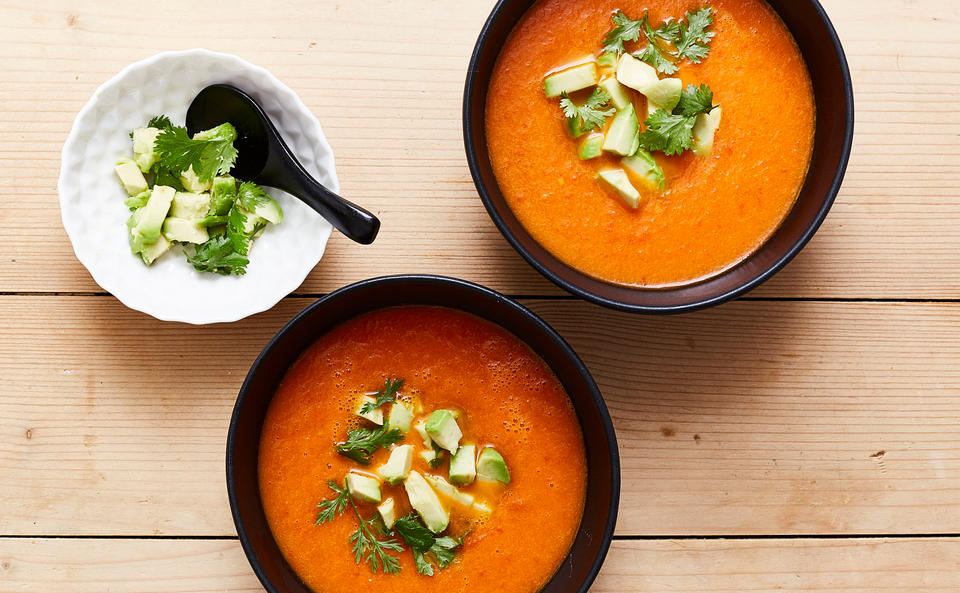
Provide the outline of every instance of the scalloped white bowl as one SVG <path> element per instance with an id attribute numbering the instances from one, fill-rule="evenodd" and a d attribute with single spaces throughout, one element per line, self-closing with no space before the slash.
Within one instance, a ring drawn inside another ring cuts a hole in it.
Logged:
<path id="1" fill-rule="evenodd" d="M 194 271 L 178 247 L 148 267 L 130 252 L 125 223 L 130 214 L 123 201 L 126 195 L 113 170 L 118 157 L 133 154 L 129 133 L 157 114 L 167 114 L 175 124 L 182 125 L 190 102 L 201 89 L 213 83 L 229 83 L 246 91 L 261 104 L 303 166 L 331 191 L 339 192 L 332 151 L 317 120 L 295 93 L 267 71 L 232 55 L 197 49 L 162 53 L 129 65 L 99 88 L 77 116 L 63 149 L 58 189 L 63 224 L 77 256 L 97 283 L 127 306 L 162 320 L 201 324 L 235 321 L 268 309 L 299 286 L 321 258 L 333 227 L 304 203 L 277 189 L 266 188 L 279 202 L 286 214 L 280 225 L 270 225 L 253 244 L 246 275 L 228 277 Z"/>

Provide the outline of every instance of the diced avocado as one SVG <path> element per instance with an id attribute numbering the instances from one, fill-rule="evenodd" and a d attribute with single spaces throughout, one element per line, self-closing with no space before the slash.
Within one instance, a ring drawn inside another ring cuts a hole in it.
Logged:
<path id="1" fill-rule="evenodd" d="M 589 160 L 601 156 L 604 139 L 604 135 L 601 133 L 596 134 L 592 134 L 581 141 L 578 147 L 578 154 L 581 160 Z"/>
<path id="2" fill-rule="evenodd" d="M 149 189 L 135 196 L 131 196 L 125 199 L 124 203 L 126 204 L 131 211 L 144 206 L 148 201 L 152 191 Z"/>
<path id="3" fill-rule="evenodd" d="M 603 150 L 625 156 L 631 156 L 639 147 L 639 122 L 633 104 L 618 112 L 607 132 L 602 146 Z"/>
<path id="4" fill-rule="evenodd" d="M 399 445 L 392 450 L 387 462 L 378 469 L 379 475 L 389 484 L 394 485 L 399 483 L 406 479 L 411 467 L 413 451 L 413 445 Z"/>
<path id="5" fill-rule="evenodd" d="M 618 63 L 616 76 L 618 81 L 622 84 L 628 87 L 645 94 L 660 81 L 656 69 L 641 60 L 630 54 L 624 53 L 621 57 Z"/>
<path id="6" fill-rule="evenodd" d="M 381 499 L 380 484 L 378 480 L 372 477 L 357 473 L 352 471 L 346 475 L 346 485 L 355 499 L 359 501 L 371 503 L 380 503 Z"/>
<path id="7" fill-rule="evenodd" d="M 163 224 L 175 193 L 174 189 L 168 186 L 155 186 L 152 191 L 150 197 L 144 206 L 135 211 L 128 222 L 131 248 L 134 253 L 140 253 L 144 246 L 156 242 L 160 236 Z"/>
<path id="8" fill-rule="evenodd" d="M 151 265 L 156 259 L 165 253 L 171 248 L 172 244 L 163 237 L 161 234 L 156 241 L 149 245 L 145 245 L 139 253 L 142 260 L 147 266 Z"/>
<path id="9" fill-rule="evenodd" d="M 200 131 L 193 135 L 193 140 L 209 140 L 214 139 L 219 140 L 228 139 L 232 140 L 236 138 L 237 134 L 235 127 L 229 123 L 223 123 L 206 130 Z"/>
<path id="10" fill-rule="evenodd" d="M 598 73 L 596 61 L 575 66 L 549 76 L 544 81 L 544 89 L 546 96 L 550 98 L 557 97 L 564 93 L 570 93 L 593 86 L 597 83 Z"/>
<path id="11" fill-rule="evenodd" d="M 200 226 L 196 221 L 173 217 L 169 217 L 164 220 L 162 227 L 162 232 L 164 237 L 171 241 L 199 244 L 206 242 L 209 238 L 206 228 Z"/>
<path id="12" fill-rule="evenodd" d="M 149 128 L 138 128 L 133 131 L 133 144 L 134 160 L 141 171 L 146 173 L 160 158 L 160 154 L 155 151 L 154 147 L 155 141 L 161 130 L 157 128 L 147 127 Z"/>
<path id="13" fill-rule="evenodd" d="M 140 194 L 148 189 L 148 185 L 142 173 L 134 161 L 127 156 L 118 160 L 115 167 L 115 171 L 128 195 L 133 196 Z"/>
<path id="14" fill-rule="evenodd" d="M 382 408 L 378 407 L 365 413 L 361 413 L 361 411 L 366 404 L 376 404 L 376 399 L 370 396 L 365 396 L 361 399 L 361 403 L 356 411 L 356 415 L 366 419 L 378 425 L 383 425 L 384 419 Z"/>
<path id="15" fill-rule="evenodd" d="M 412 406 L 404 402 L 398 400 L 393 403 L 388 419 L 388 423 L 391 428 L 396 428 L 405 434 L 410 431 L 414 414 Z"/>
<path id="16" fill-rule="evenodd" d="M 210 208 L 211 195 L 207 193 L 177 192 L 176 193 L 171 204 L 170 216 L 190 220 L 199 220 L 205 217 Z"/>
<path id="17" fill-rule="evenodd" d="M 377 507 L 377 509 L 379 514 L 387 530 L 391 530 L 397 518 L 396 515 L 396 507 L 393 498 L 389 498 Z"/>
<path id="18" fill-rule="evenodd" d="M 583 125 L 580 118 L 565 118 L 565 127 L 574 139 L 578 138 L 589 132 L 589 129 Z"/>
<path id="19" fill-rule="evenodd" d="M 637 151 L 636 155 L 630 157 L 626 157 L 621 160 L 621 164 L 628 170 L 634 174 L 651 190 L 658 190 L 663 189 L 665 182 L 665 176 L 662 170 L 652 155 L 642 148 Z"/>
<path id="20" fill-rule="evenodd" d="M 432 475 L 425 475 L 424 477 L 437 494 L 444 496 L 453 501 L 464 506 L 469 506 L 473 504 L 474 500 L 474 496 L 468 493 L 461 492 L 458 488 L 441 477 Z"/>
<path id="21" fill-rule="evenodd" d="M 263 229 L 265 222 L 257 215 L 245 209 L 237 203 L 233 207 L 244 217 L 241 232 L 248 236 L 252 236 Z"/>
<path id="22" fill-rule="evenodd" d="M 449 514 L 445 509 L 434 491 L 421 474 L 411 470 L 404 484 L 411 507 L 420 515 L 428 529 L 435 533 L 441 533 L 449 524 Z"/>
<path id="23" fill-rule="evenodd" d="M 504 459 L 500 453 L 491 447 L 486 447 L 481 452 L 477 464 L 477 479 L 483 481 L 498 481 L 509 485 L 511 479 L 510 474 Z"/>
<path id="24" fill-rule="evenodd" d="M 414 426 L 415 431 L 419 434 L 423 441 L 424 448 L 431 449 L 433 445 L 433 440 L 429 435 L 426 430 L 426 420 L 419 420 Z"/>
<path id="25" fill-rule="evenodd" d="M 712 152 L 715 134 L 719 126 L 721 120 L 722 114 L 720 107 L 716 107 L 710 113 L 699 115 L 693 128 L 694 142 L 693 151 L 699 156 L 707 156 Z"/>
<path id="26" fill-rule="evenodd" d="M 451 483 L 461 485 L 469 485 L 476 479 L 476 449 L 475 445 L 464 445 L 452 456 L 449 469 L 449 478 Z"/>
<path id="27" fill-rule="evenodd" d="M 638 208 L 641 196 L 631 182 L 625 171 L 621 169 L 602 171 L 597 174 L 597 178 L 605 183 L 618 194 L 619 197 L 630 207 L 634 209 Z"/>
<path id="28" fill-rule="evenodd" d="M 679 102 L 683 88 L 682 80 L 678 78 L 666 78 L 659 81 L 644 93 L 648 100 L 648 106 L 651 102 L 656 108 L 672 112 Z"/>
<path id="29" fill-rule="evenodd" d="M 195 193 L 200 193 L 208 191 L 212 185 L 212 181 L 201 181 L 193 170 L 192 165 L 180 175 L 180 182 L 187 191 Z"/>
<path id="30" fill-rule="evenodd" d="M 267 196 L 270 199 L 260 200 L 252 212 L 262 219 L 274 224 L 279 224 L 283 218 L 283 212 L 278 203 L 274 198 Z"/>
<path id="31" fill-rule="evenodd" d="M 214 178 L 211 193 L 209 214 L 215 216 L 224 216 L 228 214 L 230 209 L 236 200 L 236 181 L 234 177 L 229 176 L 218 176 Z"/>
<path id="32" fill-rule="evenodd" d="M 605 90 L 610 96 L 615 107 L 620 111 L 633 103 L 627 90 L 617 80 L 615 76 L 609 76 L 600 81 L 599 86 Z"/>
<path id="33" fill-rule="evenodd" d="M 483 503 L 477 502 L 473 505 L 473 510 L 482 515 L 487 516 L 492 515 L 492 509 L 487 505 Z"/>
<path id="34" fill-rule="evenodd" d="M 432 466 L 441 455 L 442 453 L 432 448 L 421 451 L 419 454 L 420 456 L 427 464 Z"/>
<path id="35" fill-rule="evenodd" d="M 208 228 L 208 232 L 212 232 L 212 227 L 220 227 L 226 225 L 228 221 L 228 216 L 211 216 L 209 215 L 197 221 L 200 226 Z"/>
<path id="36" fill-rule="evenodd" d="M 615 70 L 617 66 L 617 54 L 610 52 L 604 52 L 597 60 L 597 64 L 600 68 L 609 69 Z"/>
<path id="37" fill-rule="evenodd" d="M 443 409 L 434 411 L 426 422 L 425 429 L 430 438 L 441 447 L 453 453 L 457 450 L 462 433 L 456 420 L 454 412 Z"/>

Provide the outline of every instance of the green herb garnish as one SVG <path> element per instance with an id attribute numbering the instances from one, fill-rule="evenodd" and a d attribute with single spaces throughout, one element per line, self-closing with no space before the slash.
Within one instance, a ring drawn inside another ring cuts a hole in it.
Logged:
<path id="1" fill-rule="evenodd" d="M 359 409 L 359 414 L 364 415 L 369 413 L 387 403 L 391 403 L 396 401 L 396 394 L 404 383 L 404 379 L 395 379 L 387 378 L 383 388 L 375 394 L 375 401 L 366 403 Z"/>
<path id="2" fill-rule="evenodd" d="M 609 32 L 604 39 L 604 51 L 614 53 L 618 56 L 625 51 L 624 43 L 638 41 L 641 28 L 646 20 L 646 18 L 639 20 L 633 20 L 626 16 L 623 12 L 619 10 L 612 15 L 612 19 L 615 25 L 614 29 Z"/>
<path id="3" fill-rule="evenodd" d="M 709 54 L 709 44 L 716 33 L 707 31 L 713 22 L 713 8 L 705 7 L 693 12 L 687 12 L 685 16 L 686 21 L 673 21 L 664 23 L 655 29 L 649 24 L 649 13 L 645 13 L 641 20 L 633 20 L 626 16 L 622 11 L 618 11 L 611 16 L 615 27 L 604 37 L 604 50 L 619 55 L 625 51 L 624 42 L 637 42 L 642 31 L 648 44 L 636 55 L 664 74 L 674 74 L 678 69 L 677 62 L 685 58 L 694 63 L 700 63 Z"/>
<path id="4" fill-rule="evenodd" d="M 709 53 L 708 45 L 716 33 L 705 31 L 713 22 L 713 11 L 711 7 L 705 7 L 695 12 L 686 12 L 686 19 L 687 23 L 679 22 L 679 39 L 675 42 L 678 56 L 684 57 L 695 63 L 700 63 Z"/>
<path id="5" fill-rule="evenodd" d="M 169 130 L 174 127 L 167 115 L 159 115 L 150 119 L 146 127 L 152 128 L 156 128 L 162 130 Z"/>
<path id="6" fill-rule="evenodd" d="M 399 559 L 389 554 L 388 551 L 401 552 L 405 549 L 400 542 L 393 538 L 386 538 L 382 524 L 376 516 L 371 519 L 364 519 L 360 513 L 346 484 L 342 488 L 335 481 L 328 481 L 328 486 L 337 494 L 336 498 L 323 500 L 317 505 L 319 509 L 315 524 L 320 525 L 333 520 L 344 513 L 348 507 L 352 509 L 360 523 L 358 527 L 350 536 L 356 563 L 360 564 L 365 561 L 369 564 L 372 574 L 382 570 L 386 574 L 392 574 L 400 571 Z"/>
<path id="7" fill-rule="evenodd" d="M 431 559 L 435 561 L 438 569 L 444 569 L 453 561 L 456 549 L 462 545 L 462 541 L 447 536 L 443 537 L 437 537 L 412 513 L 406 516 L 398 518 L 394 526 L 395 530 L 413 552 L 418 573 L 427 576 L 434 576 L 434 567 Z"/>
<path id="8" fill-rule="evenodd" d="M 373 453 L 380 448 L 386 448 L 395 443 L 401 441 L 404 437 L 403 433 L 398 429 L 384 425 L 374 429 L 361 428 L 348 431 L 347 440 L 337 445 L 336 450 L 340 454 L 364 465 L 369 464 Z"/>
<path id="9" fill-rule="evenodd" d="M 187 254 L 187 261 L 193 265 L 196 270 L 203 272 L 212 272 L 223 275 L 244 275 L 249 261 L 246 257 L 235 250 L 233 242 L 225 235 L 213 236 L 207 241 L 197 247 L 193 255 Z"/>
<path id="10" fill-rule="evenodd" d="M 610 95 L 602 87 L 596 87 L 583 106 L 578 106 L 571 100 L 566 92 L 562 93 L 560 104 L 565 116 L 570 119 L 577 119 L 581 125 L 581 129 L 590 130 L 603 127 L 606 118 L 617 113 L 614 108 L 604 110 L 600 109 L 611 101 Z"/>
<path id="11" fill-rule="evenodd" d="M 699 115 L 709 113 L 717 106 L 712 104 L 713 94 L 709 87 L 703 84 L 698 87 L 691 85 L 682 93 L 679 103 L 672 112 L 656 111 L 645 122 L 646 129 L 640 135 L 640 145 L 649 151 L 660 151 L 668 155 L 675 155 L 691 148 L 693 144 L 693 128 Z"/>
<path id="12" fill-rule="evenodd" d="M 228 122 L 190 138 L 185 128 L 178 126 L 166 128 L 155 140 L 155 150 L 161 154 L 160 164 L 178 176 L 191 168 L 200 181 L 211 181 L 215 175 L 229 173 L 237 157 L 237 150 L 232 146 L 237 137 L 236 129 Z"/>

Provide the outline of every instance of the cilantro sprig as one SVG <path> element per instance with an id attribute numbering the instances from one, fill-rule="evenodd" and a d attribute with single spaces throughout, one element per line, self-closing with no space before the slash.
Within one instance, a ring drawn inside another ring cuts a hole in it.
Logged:
<path id="1" fill-rule="evenodd" d="M 235 128 L 228 122 L 190 138 L 185 128 L 178 126 L 167 127 L 156 137 L 155 148 L 161 155 L 160 164 L 177 176 L 191 169 L 200 181 L 211 181 L 215 175 L 228 173 L 236 160 L 238 154 L 232 143 L 238 138 Z M 165 123 L 169 124 L 168 118 Z"/>
<path id="2" fill-rule="evenodd" d="M 384 387 L 375 394 L 375 401 L 365 403 L 359 410 L 359 414 L 367 414 L 387 403 L 395 402 L 397 393 L 404 383 L 404 379 L 395 379 L 387 378 L 384 383 Z"/>
<path id="3" fill-rule="evenodd" d="M 650 23 L 648 12 L 639 20 L 631 19 L 620 10 L 611 16 L 615 27 L 604 37 L 604 50 L 619 55 L 626 51 L 624 43 L 639 41 L 641 32 L 646 39 L 646 44 L 637 55 L 642 60 L 648 63 L 662 73 L 670 75 L 678 71 L 678 62 L 687 59 L 694 63 L 700 63 L 709 54 L 709 44 L 716 33 L 706 30 L 713 24 L 714 14 L 712 7 L 704 7 L 695 11 L 688 11 L 685 16 L 685 21 L 674 21 L 666 22 L 654 29 Z"/>
<path id="4" fill-rule="evenodd" d="M 348 485 L 340 486 L 335 481 L 328 481 L 328 487 L 337 494 L 333 499 L 325 499 L 317 505 L 319 509 L 315 524 L 320 525 L 332 521 L 345 513 L 348 508 L 352 509 L 359 522 L 357 529 L 349 537 L 352 547 L 357 565 L 366 561 L 374 574 L 381 570 L 386 574 L 392 574 L 400 571 L 399 559 L 388 552 L 402 552 L 406 549 L 396 538 L 389 537 L 378 518 L 364 519 L 354 501 Z"/>
<path id="5" fill-rule="evenodd" d="M 448 536 L 437 537 L 412 513 L 396 520 L 394 529 L 413 552 L 417 571 L 421 574 L 427 576 L 434 576 L 434 561 L 438 569 L 444 569 L 455 559 L 455 550 L 462 545 L 462 541 Z"/>
<path id="6" fill-rule="evenodd" d="M 372 456 L 376 450 L 387 447 L 402 440 L 404 436 L 401 430 L 384 425 L 374 429 L 362 428 L 350 430 L 347 435 L 347 440 L 336 445 L 336 451 L 340 454 L 364 465 L 369 464 Z"/>
<path id="7" fill-rule="evenodd" d="M 250 263 L 245 255 L 238 253 L 229 237 L 222 234 L 211 238 L 196 248 L 192 256 L 187 252 L 187 261 L 193 265 L 196 270 L 203 272 L 212 272 L 222 275 L 242 275 L 246 273 L 246 266 Z"/>
<path id="8" fill-rule="evenodd" d="M 578 106 L 571 100 L 566 92 L 562 93 L 560 104 L 565 116 L 570 119 L 577 119 L 582 130 L 590 130 L 603 127 L 606 118 L 615 115 L 615 108 L 601 109 L 611 101 L 609 93 L 601 87 L 596 87 L 583 105 Z"/>
<path id="9" fill-rule="evenodd" d="M 693 147 L 693 128 L 699 115 L 709 113 L 717 106 L 713 104 L 713 93 L 707 85 L 702 84 L 698 87 L 690 85 L 682 93 L 678 104 L 671 113 L 664 110 L 654 112 L 645 122 L 646 128 L 640 135 L 640 145 L 650 152 L 660 151 L 667 155 L 677 155 Z"/>

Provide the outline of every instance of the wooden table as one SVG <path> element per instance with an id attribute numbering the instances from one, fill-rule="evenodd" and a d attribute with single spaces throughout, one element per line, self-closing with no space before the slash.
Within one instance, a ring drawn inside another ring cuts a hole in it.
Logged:
<path id="1" fill-rule="evenodd" d="M 0 245 L 0 592 L 172 592 L 262 590 L 244 558 L 231 520 L 224 485 L 224 440 L 235 395 L 249 365 L 271 334 L 317 296 L 364 277 L 403 272 L 443 273 L 473 280 L 518 297 L 557 328 L 586 360 L 607 399 L 618 433 L 623 461 L 623 493 L 616 539 L 594 592 L 749 591 L 939 592 L 960 589 L 960 109 L 960 3 L 953 0 L 823 0 L 848 51 L 856 91 L 857 129 L 852 160 L 840 198 L 819 234 L 794 263 L 750 297 L 692 316 L 661 318 L 618 314 L 572 299 L 538 276 L 504 241 L 481 207 L 465 163 L 460 128 L 462 86 L 469 53 L 493 0 L 334 0 L 258 2 L 167 2 L 159 4 L 49 0 L 0 6 Z M 297 91 L 321 121 L 336 153 L 343 192 L 380 215 L 384 230 L 374 247 L 359 247 L 335 235 L 322 262 L 300 289 L 272 310 L 235 324 L 201 327 L 164 323 L 127 309 L 97 286 L 75 258 L 61 224 L 55 188 L 61 148 L 75 115 L 96 87 L 125 65 L 163 50 L 199 46 L 230 52 L 266 67 Z"/>

